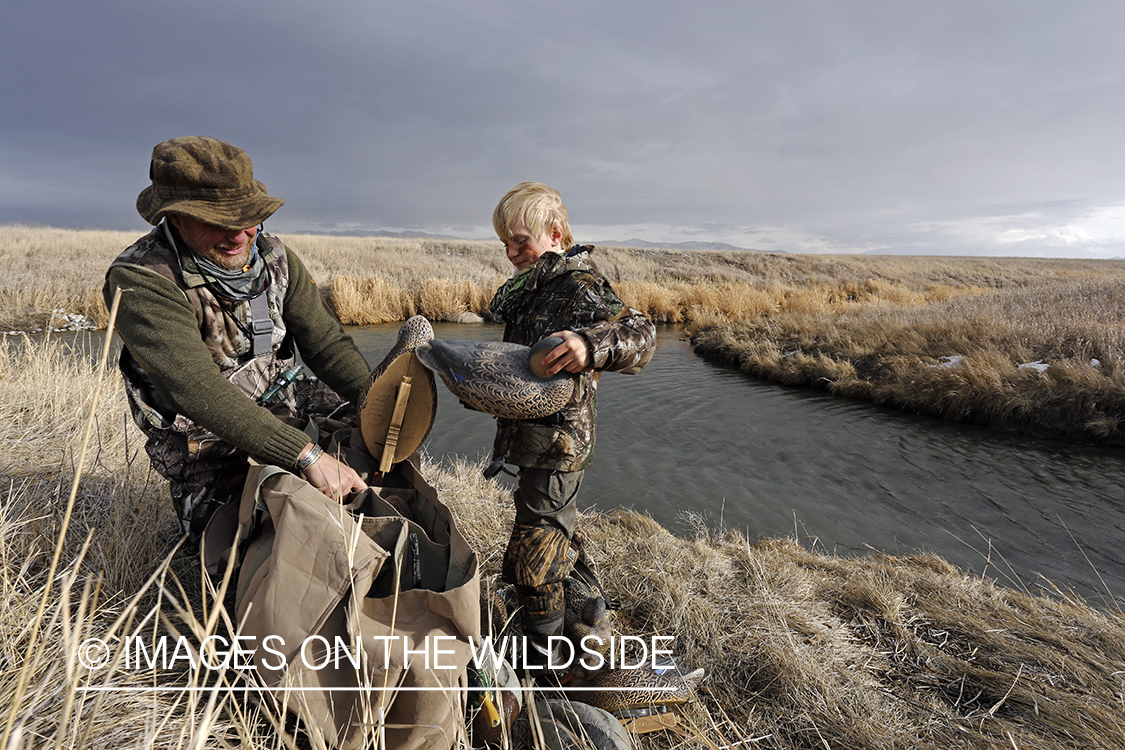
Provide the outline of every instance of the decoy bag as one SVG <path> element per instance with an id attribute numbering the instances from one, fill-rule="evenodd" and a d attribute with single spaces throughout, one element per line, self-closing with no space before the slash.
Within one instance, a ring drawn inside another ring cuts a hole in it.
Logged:
<path id="1" fill-rule="evenodd" d="M 243 646 L 254 649 L 253 661 L 258 677 L 281 706 L 300 717 L 307 733 L 321 736 L 328 747 L 353 748 L 368 745 L 382 731 L 382 746 L 403 749 L 452 747 L 465 733 L 466 668 L 472 657 L 471 642 L 480 643 L 478 558 L 458 530 L 450 512 L 409 459 L 387 474 L 386 486 L 355 493 L 347 507 L 327 497 L 301 478 L 275 467 L 252 465 L 238 511 L 241 539 L 248 539 L 237 581 L 237 614 Z"/>

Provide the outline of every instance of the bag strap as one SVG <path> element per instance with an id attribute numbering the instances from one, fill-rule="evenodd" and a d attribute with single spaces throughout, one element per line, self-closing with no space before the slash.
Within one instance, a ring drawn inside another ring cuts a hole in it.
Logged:
<path id="1" fill-rule="evenodd" d="M 252 462 L 249 471 L 247 481 L 250 482 L 250 476 L 257 470 L 258 474 L 253 483 L 253 506 L 244 517 L 242 506 L 246 498 L 249 487 L 244 485 L 242 497 L 240 501 L 239 524 L 241 544 L 246 544 L 258 525 L 258 519 L 261 513 L 268 513 L 268 509 L 261 497 L 261 486 L 270 478 L 280 473 L 289 473 L 277 466 L 256 464 Z"/>
<path id="2" fill-rule="evenodd" d="M 306 421 L 302 431 L 308 436 L 311 442 L 315 445 L 319 445 L 320 433 L 320 428 L 318 423 L 310 416 Z"/>
<path id="3" fill-rule="evenodd" d="M 264 292 L 250 299 L 251 320 L 250 329 L 252 336 L 252 356 L 257 357 L 267 353 L 272 350 L 272 336 L 274 328 L 274 324 L 269 312 L 267 294 Z"/>

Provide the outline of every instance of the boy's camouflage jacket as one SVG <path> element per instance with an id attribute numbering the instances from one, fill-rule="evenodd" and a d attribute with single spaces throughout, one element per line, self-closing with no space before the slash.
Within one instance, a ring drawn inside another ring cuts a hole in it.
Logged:
<path id="1" fill-rule="evenodd" d="M 578 374 L 574 396 L 566 406 L 554 415 L 533 422 L 499 419 L 493 455 L 517 466 L 569 471 L 585 469 L 591 461 L 595 440 L 597 385 L 602 370 L 634 374 L 650 361 L 655 350 L 655 328 L 645 314 L 624 305 L 614 292 L 608 280 L 590 265 L 591 246 L 574 246 L 564 255 L 548 251 L 528 270 L 513 277 L 500 287 L 489 306 L 493 321 L 505 323 L 504 341 L 530 345 L 552 332 L 569 329 L 583 336 L 589 346 L 594 372 L 588 371 Z"/>

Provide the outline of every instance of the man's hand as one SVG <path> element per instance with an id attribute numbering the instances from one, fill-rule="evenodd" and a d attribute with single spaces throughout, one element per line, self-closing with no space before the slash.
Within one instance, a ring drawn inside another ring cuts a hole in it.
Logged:
<path id="1" fill-rule="evenodd" d="M 565 330 L 550 334 L 544 338 L 555 337 L 563 338 L 564 342 L 544 355 L 542 362 L 547 367 L 545 374 L 549 377 L 563 370 L 576 374 L 590 368 L 592 364 L 588 346 L 585 339 L 573 331 Z"/>
<path id="2" fill-rule="evenodd" d="M 326 495 L 341 502 L 350 492 L 365 490 L 368 486 L 350 466 L 325 453 L 303 472 L 307 481 Z M 302 452 L 300 458 L 305 457 L 312 448 L 311 442 Z"/>

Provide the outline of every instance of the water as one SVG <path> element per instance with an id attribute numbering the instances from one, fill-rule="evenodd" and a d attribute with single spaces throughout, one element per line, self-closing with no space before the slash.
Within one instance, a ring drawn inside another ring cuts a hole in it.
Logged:
<path id="1" fill-rule="evenodd" d="M 604 374 L 599 389 L 598 444 L 579 497 L 579 506 L 644 510 L 677 534 L 691 531 L 685 513 L 697 514 L 710 528 L 740 528 L 753 537 L 798 536 L 804 543 L 844 554 L 874 550 L 896 553 L 933 552 L 961 567 L 1019 588 L 1051 587 L 1048 581 L 1092 599 L 1125 595 L 1125 452 L 1012 436 L 983 428 L 917 416 L 832 396 L 817 390 L 785 387 L 745 376 L 733 368 L 700 359 L 674 327 L 662 327 L 654 360 L 638 375 Z M 486 415 L 463 408 L 439 382 L 438 416 L 424 449 L 434 457 L 486 458 L 491 449 L 495 421 Z M 350 329 L 371 364 L 378 363 L 394 341 L 398 324 Z M 501 328 L 489 325 L 436 324 L 437 338 L 500 339 Z"/>
<path id="2" fill-rule="evenodd" d="M 693 513 L 712 529 L 738 528 L 755 537 L 797 536 L 803 543 L 843 554 L 876 550 L 894 553 L 933 552 L 961 567 L 1017 588 L 1050 588 L 1052 583 L 1095 601 L 1125 594 L 1125 450 L 1095 448 L 1009 435 L 988 429 L 917 416 L 829 395 L 819 390 L 786 387 L 742 375 L 735 368 L 699 358 L 673 326 L 658 328 L 658 349 L 652 362 L 638 375 L 604 374 L 599 390 L 598 444 L 579 497 L 579 506 L 607 510 L 621 506 L 647 512 L 677 534 L 692 532 L 684 514 Z M 423 448 L 433 457 L 461 456 L 485 461 L 491 451 L 495 420 L 465 408 L 438 382 L 438 419 Z M 398 324 L 349 329 L 363 353 L 374 366 L 393 344 Z M 438 338 L 498 340 L 503 331 L 495 325 L 436 324 Z M 102 333 L 55 334 L 91 356 L 100 356 Z"/>

